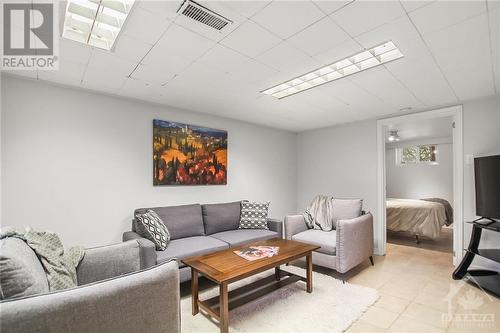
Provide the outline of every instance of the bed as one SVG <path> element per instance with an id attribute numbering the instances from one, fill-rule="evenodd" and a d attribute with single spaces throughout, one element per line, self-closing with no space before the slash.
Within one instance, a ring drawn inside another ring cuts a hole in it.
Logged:
<path id="1" fill-rule="evenodd" d="M 387 228 L 392 231 L 399 231 L 410 232 L 417 236 L 418 243 L 418 236 L 423 236 L 435 239 L 439 237 L 441 229 L 444 225 L 450 225 L 453 221 L 453 213 L 450 205 L 446 200 L 437 198 L 421 199 L 401 199 L 391 198 L 387 200 L 387 208 L 386 212 Z"/>

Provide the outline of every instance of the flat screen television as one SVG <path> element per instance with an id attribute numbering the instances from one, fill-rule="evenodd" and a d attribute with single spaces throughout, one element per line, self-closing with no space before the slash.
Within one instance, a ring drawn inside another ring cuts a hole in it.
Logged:
<path id="1" fill-rule="evenodd" d="M 475 178 L 476 208 L 476 215 L 479 216 L 490 219 L 500 219 L 500 155 L 493 156 L 474 158 Z"/>

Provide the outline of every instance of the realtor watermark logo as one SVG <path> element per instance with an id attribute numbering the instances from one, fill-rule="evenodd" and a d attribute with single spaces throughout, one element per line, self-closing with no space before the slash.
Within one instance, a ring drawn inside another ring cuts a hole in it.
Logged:
<path id="1" fill-rule="evenodd" d="M 456 328 L 465 328 L 470 330 L 495 327 L 495 314 L 488 310 L 488 304 L 495 302 L 493 298 L 484 291 L 471 275 L 469 279 L 478 286 L 477 290 L 467 288 L 467 284 L 463 279 L 457 284 L 450 284 L 450 290 L 444 299 L 448 304 L 448 312 L 442 314 L 442 321 Z"/>
<path id="2" fill-rule="evenodd" d="M 3 70 L 58 70 L 58 46 L 59 42 L 58 33 L 58 20 L 57 11 L 58 1 L 52 2 L 15 2 L 2 4 L 3 34 L 1 68 Z"/>

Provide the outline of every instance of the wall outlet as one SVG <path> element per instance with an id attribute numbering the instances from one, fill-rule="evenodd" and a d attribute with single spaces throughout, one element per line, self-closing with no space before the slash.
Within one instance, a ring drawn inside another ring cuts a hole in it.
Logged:
<path id="1" fill-rule="evenodd" d="M 474 162 L 474 156 L 471 154 L 467 154 L 466 157 L 466 161 L 465 161 L 467 165 L 472 165 Z"/>

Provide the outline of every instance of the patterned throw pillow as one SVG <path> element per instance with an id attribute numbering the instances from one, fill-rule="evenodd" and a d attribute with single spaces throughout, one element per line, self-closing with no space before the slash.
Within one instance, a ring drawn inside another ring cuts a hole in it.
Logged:
<path id="1" fill-rule="evenodd" d="M 143 213 L 136 214 L 136 232 L 141 236 L 152 241 L 155 245 L 157 250 L 165 250 L 170 239 L 170 234 L 168 230 L 157 213 L 152 210 L 148 210 Z"/>
<path id="2" fill-rule="evenodd" d="M 269 202 L 259 202 L 241 201 L 241 211 L 239 229 L 264 229 L 268 230 L 267 221 L 269 205 Z"/>

